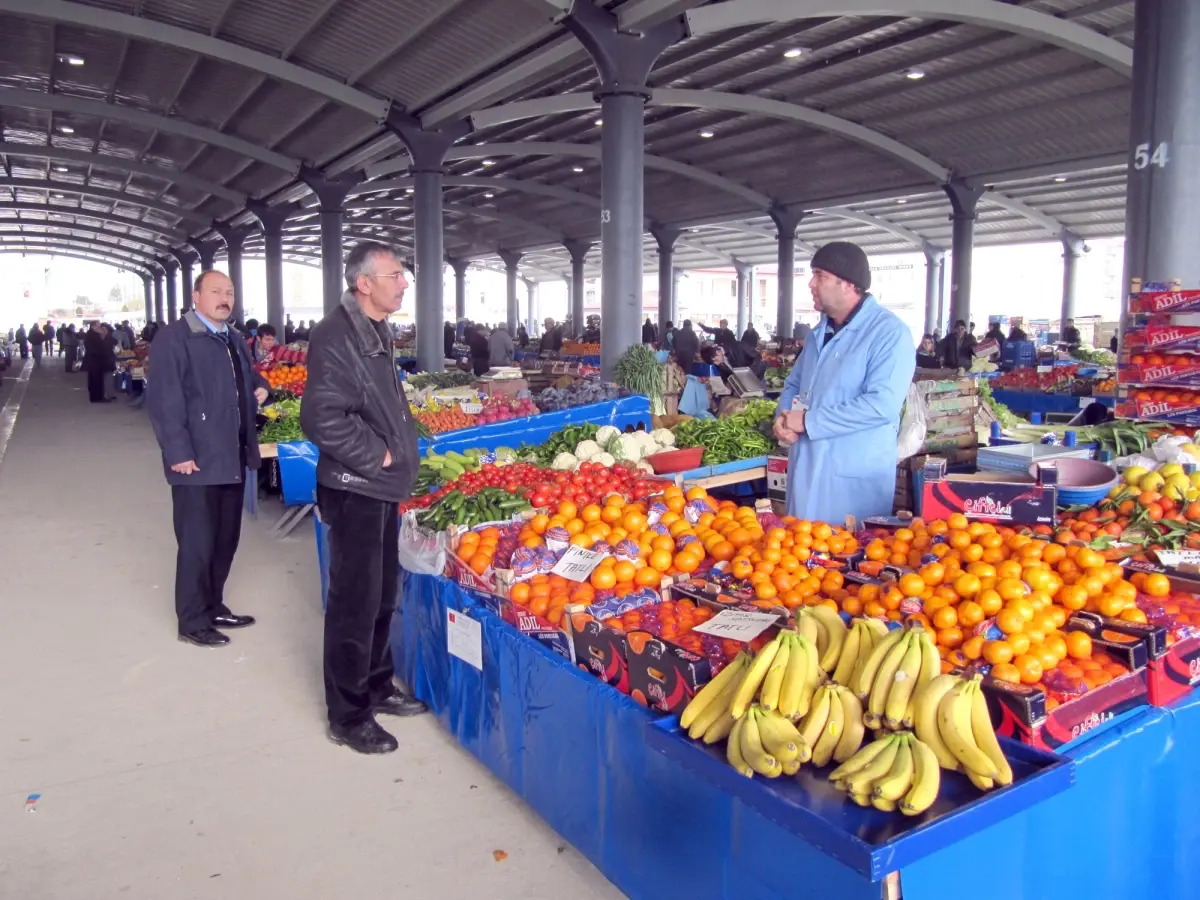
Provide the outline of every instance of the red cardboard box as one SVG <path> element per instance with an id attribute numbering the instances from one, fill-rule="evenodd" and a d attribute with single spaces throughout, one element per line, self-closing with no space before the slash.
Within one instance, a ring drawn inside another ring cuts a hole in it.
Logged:
<path id="1" fill-rule="evenodd" d="M 1131 297 L 1130 312 L 1137 314 L 1166 314 L 1200 310 L 1200 290 L 1171 290 L 1169 291 L 1144 291 Z"/>
<path id="2" fill-rule="evenodd" d="M 969 519 L 1014 524 L 1042 524 L 1053 526 L 1057 523 L 1057 473 L 1053 466 L 1039 466 L 1039 478 L 1035 481 L 1027 477 L 991 472 L 968 475 L 947 475 L 947 461 L 931 456 L 924 467 L 924 483 L 919 514 L 927 520 L 948 518 L 951 514 L 961 513 Z"/>

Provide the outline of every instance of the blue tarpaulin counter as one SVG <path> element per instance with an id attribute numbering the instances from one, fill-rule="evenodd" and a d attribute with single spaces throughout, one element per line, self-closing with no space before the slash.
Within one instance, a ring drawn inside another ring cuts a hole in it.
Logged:
<path id="1" fill-rule="evenodd" d="M 1078 413 L 1081 409 L 1081 401 L 1098 402 L 1109 408 L 1114 407 L 1115 399 L 1111 396 L 1082 397 L 1077 395 L 1048 393 L 1044 392 L 1007 390 L 992 388 L 994 399 L 1017 413 Z"/>
<path id="2" fill-rule="evenodd" d="M 788 898 L 826 900 L 880 900 L 882 885 L 785 829 L 716 785 L 691 774 L 646 739 L 655 718 L 633 701 L 516 632 L 447 578 L 404 574 L 401 612 L 392 625 L 397 669 L 455 739 L 480 760 L 630 897 L 741 900 Z M 908 854 L 899 871 L 904 900 L 941 900 L 950 895 L 978 900 L 1051 900 L 1143 897 L 1200 898 L 1200 874 L 1192 861 L 1200 849 L 1200 819 L 1194 812 L 1195 761 L 1200 753 L 1200 699 L 1192 694 L 1171 709 L 1148 708 L 1070 747 L 1075 785 L 937 850 Z M 464 612 L 481 624 L 483 671 L 447 653 L 447 610 Z M 893 871 L 884 858 L 879 877 Z"/>

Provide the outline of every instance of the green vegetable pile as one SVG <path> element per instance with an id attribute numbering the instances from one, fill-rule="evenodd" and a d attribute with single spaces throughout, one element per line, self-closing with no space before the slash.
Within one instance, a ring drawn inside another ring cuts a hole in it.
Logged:
<path id="1" fill-rule="evenodd" d="M 593 424 L 568 425 L 560 431 L 552 433 L 546 441 L 539 445 L 522 445 L 520 452 L 521 457 L 532 461 L 543 467 L 550 467 L 558 453 L 573 454 L 579 443 L 585 440 L 594 439 L 600 427 Z"/>
<path id="2" fill-rule="evenodd" d="M 443 531 L 452 524 L 464 525 L 470 527 L 486 522 L 507 520 L 515 513 L 531 508 L 529 501 L 521 497 L 515 497 L 499 487 L 486 487 L 470 497 L 457 490 L 451 491 L 417 516 L 418 524 L 435 531 Z"/>
<path id="3" fill-rule="evenodd" d="M 1171 429 L 1164 426 L 1150 423 L 1136 423 L 1120 419 L 1093 426 L 1068 428 L 1060 425 L 1032 425 L 1024 423 L 1010 430 L 1006 428 L 1006 435 L 1016 440 L 1028 443 L 1036 443 L 1047 433 L 1062 435 L 1074 431 L 1079 445 L 1095 444 L 1119 457 L 1146 452 L 1160 434 Z"/>
<path id="4" fill-rule="evenodd" d="M 701 461 L 703 465 L 710 466 L 767 455 L 775 451 L 777 444 L 759 431 L 758 426 L 741 413 L 724 419 L 693 419 L 682 422 L 674 430 L 678 448 L 685 448 L 701 446 L 706 448 Z"/>
<path id="5" fill-rule="evenodd" d="M 1005 431 L 1028 425 L 1028 422 L 1015 414 L 1005 405 L 996 400 L 991 390 L 989 382 L 985 379 L 978 379 L 978 390 L 980 395 L 1000 424 Z"/>
<path id="6" fill-rule="evenodd" d="M 766 387 L 775 389 L 779 389 L 783 388 L 788 373 L 785 369 L 779 368 L 769 368 L 765 371 L 763 381 Z"/>
<path id="7" fill-rule="evenodd" d="M 259 441 L 263 443 L 275 443 L 299 441 L 307 440 L 301 428 L 298 416 L 289 416 L 270 421 L 264 426 L 259 436 Z"/>
<path id="8" fill-rule="evenodd" d="M 614 382 L 634 394 L 641 394 L 649 397 L 654 408 L 657 401 L 661 401 L 664 372 L 664 366 L 657 362 L 655 352 L 650 346 L 643 344 L 634 344 L 619 359 L 614 370 Z"/>
<path id="9" fill-rule="evenodd" d="M 431 373 L 419 373 L 407 378 L 408 383 L 415 389 L 423 389 L 429 387 L 441 389 L 471 385 L 474 377 L 469 373 L 455 369 Z"/>
<path id="10" fill-rule="evenodd" d="M 1084 362 L 1100 366 L 1115 366 L 1117 361 L 1116 355 L 1107 349 L 1081 346 L 1071 354 L 1074 358 Z"/>

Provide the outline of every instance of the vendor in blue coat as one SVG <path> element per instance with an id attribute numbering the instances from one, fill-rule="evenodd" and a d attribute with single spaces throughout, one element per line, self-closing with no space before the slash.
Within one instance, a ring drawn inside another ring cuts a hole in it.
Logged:
<path id="1" fill-rule="evenodd" d="M 816 310 L 822 314 L 786 381 L 777 409 L 773 432 L 789 450 L 787 513 L 798 518 L 842 525 L 849 514 L 862 518 L 892 513 L 897 461 L 897 438 L 902 410 L 915 369 L 914 343 L 908 327 L 895 315 L 882 307 L 870 293 L 871 275 L 868 259 L 860 246 L 845 242 L 832 242 L 819 249 L 811 261 L 813 274 L 809 284 Z"/>

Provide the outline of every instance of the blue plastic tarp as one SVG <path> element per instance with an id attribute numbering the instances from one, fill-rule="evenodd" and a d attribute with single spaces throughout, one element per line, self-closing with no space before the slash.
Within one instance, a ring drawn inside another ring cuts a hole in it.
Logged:
<path id="1" fill-rule="evenodd" d="M 316 502 L 316 469 L 319 452 L 314 444 L 308 441 L 280 442 L 277 447 L 283 503 L 288 506 L 304 505 Z"/>
<path id="2" fill-rule="evenodd" d="M 1080 402 L 1085 398 L 1077 395 L 1045 393 L 1041 392 L 1005 390 L 992 388 L 994 400 L 1017 412 L 1060 413 L 1078 413 L 1081 408 Z M 1086 397 L 1091 402 L 1098 402 L 1110 408 L 1114 407 L 1115 401 L 1111 396 Z"/>

